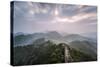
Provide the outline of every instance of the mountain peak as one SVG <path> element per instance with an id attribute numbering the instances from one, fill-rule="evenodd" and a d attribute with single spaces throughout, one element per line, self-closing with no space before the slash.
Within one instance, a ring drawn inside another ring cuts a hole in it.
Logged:
<path id="1" fill-rule="evenodd" d="M 13 35 L 17 36 L 22 35 L 25 33 L 21 32 L 18 32 Z"/>
<path id="2" fill-rule="evenodd" d="M 49 31 L 46 33 L 55 34 L 60 34 L 56 31 Z"/>

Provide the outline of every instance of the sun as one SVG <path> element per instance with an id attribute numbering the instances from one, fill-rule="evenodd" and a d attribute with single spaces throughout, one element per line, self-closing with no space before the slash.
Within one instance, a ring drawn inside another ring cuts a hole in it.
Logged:
<path id="1" fill-rule="evenodd" d="M 55 16 L 58 16 L 59 14 L 58 10 L 56 8 L 54 12 Z"/>

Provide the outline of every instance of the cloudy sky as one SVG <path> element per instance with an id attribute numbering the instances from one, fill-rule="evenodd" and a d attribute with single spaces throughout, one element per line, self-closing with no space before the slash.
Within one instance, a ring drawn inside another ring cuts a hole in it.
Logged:
<path id="1" fill-rule="evenodd" d="M 79 5 L 63 4 L 59 4 L 45 3 L 41 3 L 25 2 L 14 2 L 14 33 L 20 32 L 27 33 L 41 32 L 52 31 L 62 32 L 71 33 L 82 33 L 97 32 L 97 7 L 95 6 Z"/>

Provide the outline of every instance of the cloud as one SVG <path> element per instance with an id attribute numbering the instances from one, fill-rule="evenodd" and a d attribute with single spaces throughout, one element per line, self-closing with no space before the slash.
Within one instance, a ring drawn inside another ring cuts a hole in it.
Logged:
<path id="1" fill-rule="evenodd" d="M 98 16 L 94 13 L 87 13 L 89 14 L 83 13 L 82 13 L 69 17 L 60 17 L 58 16 L 54 18 L 55 22 L 53 23 L 57 22 L 66 23 L 76 23 L 82 21 L 91 19 L 90 20 L 97 18 L 96 17 Z"/>
<path id="2" fill-rule="evenodd" d="M 29 32 L 27 33 L 39 31 L 50 30 L 54 30 L 66 32 L 87 32 L 91 30 L 91 31 L 95 31 L 96 30 L 97 20 L 97 8 L 96 6 L 80 5 L 63 4 L 56 4 L 46 3 L 42 3 L 26 2 L 21 2 L 17 1 L 19 2 L 13 2 L 15 3 L 14 6 L 14 32 Z"/>

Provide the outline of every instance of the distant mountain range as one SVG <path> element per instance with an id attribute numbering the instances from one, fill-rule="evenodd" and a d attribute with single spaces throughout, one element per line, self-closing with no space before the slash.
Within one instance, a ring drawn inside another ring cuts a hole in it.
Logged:
<path id="1" fill-rule="evenodd" d="M 15 32 L 14 37 L 16 36 L 23 35 L 25 33 L 19 32 L 17 33 L 16 34 Z"/>
<path id="2" fill-rule="evenodd" d="M 88 37 L 82 36 L 78 34 L 67 34 L 64 36 L 55 31 L 48 31 L 50 32 L 43 33 L 39 33 L 29 34 L 25 34 L 20 32 L 15 34 L 14 41 L 14 46 L 21 46 L 33 43 L 36 39 L 43 38 L 45 38 L 45 40 L 50 40 L 56 43 L 69 43 L 73 41 L 84 41 L 95 42 L 96 44 L 96 40 L 93 39 Z"/>
<path id="3" fill-rule="evenodd" d="M 80 34 L 86 37 L 90 38 L 94 40 L 97 40 L 97 32 L 92 32 L 88 33 L 82 33 Z"/>

